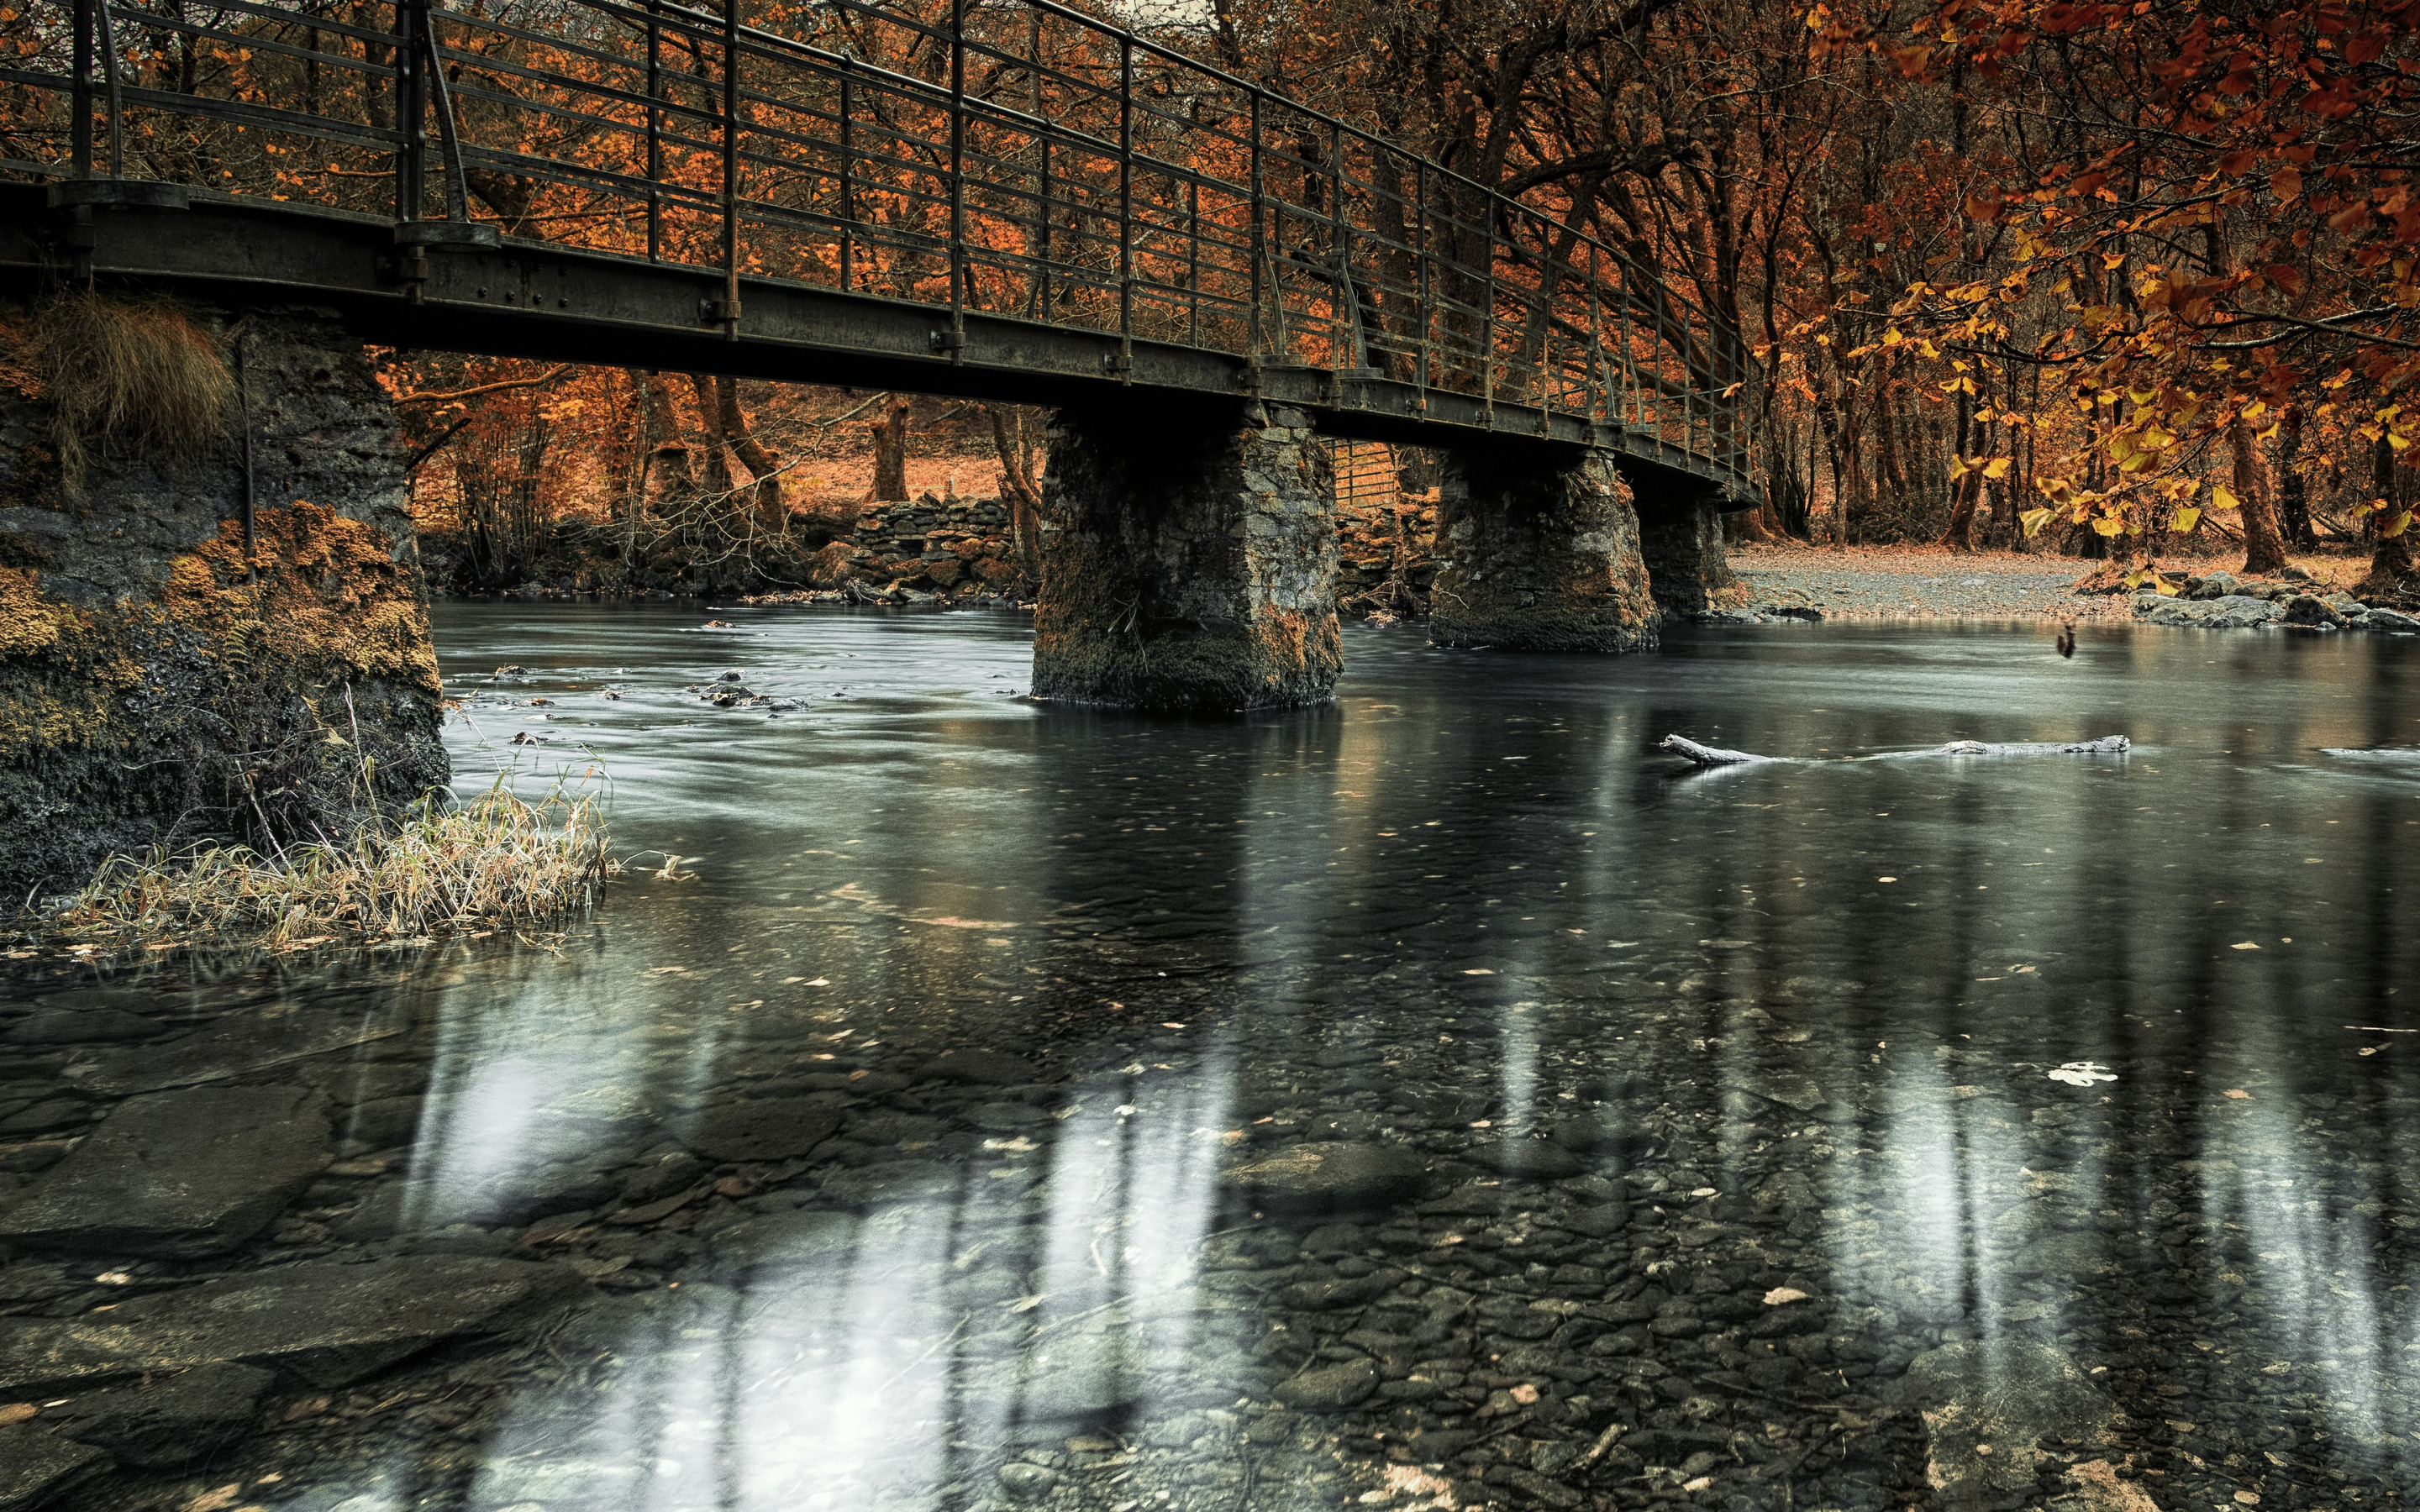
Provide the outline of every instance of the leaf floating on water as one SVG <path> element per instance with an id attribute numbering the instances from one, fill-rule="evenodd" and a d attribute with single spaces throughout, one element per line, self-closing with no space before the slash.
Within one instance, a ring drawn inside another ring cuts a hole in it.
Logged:
<path id="1" fill-rule="evenodd" d="M 1489 968 L 1466 968 L 1461 973 L 1465 975 L 1476 976 L 1492 975 L 1496 974 L 1494 970 Z"/>
<path id="2" fill-rule="evenodd" d="M 2252 1096 L 2248 1091 L 2241 1088 L 2228 1088 L 2224 1095 L 2228 1098 L 2235 1100 L 2250 1100 Z"/>
<path id="3" fill-rule="evenodd" d="M 2234 944 L 2229 949 L 2240 950 L 2255 950 L 2262 948 L 2256 942 L 2246 941 Z"/>
<path id="4" fill-rule="evenodd" d="M 1040 1305 L 1045 1299 L 1044 1294 L 1033 1294 L 1016 1299 L 1006 1305 L 1006 1309 L 1014 1314 L 1022 1314 L 1032 1310 Z"/>
<path id="5" fill-rule="evenodd" d="M 1808 1294 L 1795 1288 L 1777 1287 L 1765 1293 L 1762 1300 L 1766 1306 L 1778 1306 L 1808 1299 Z"/>
<path id="6" fill-rule="evenodd" d="M 2080 1087 L 2088 1087 L 2100 1082 L 2113 1082 L 2119 1078 L 2109 1069 L 2095 1062 L 2082 1061 L 2066 1063 L 2047 1073 L 2051 1079 Z"/>

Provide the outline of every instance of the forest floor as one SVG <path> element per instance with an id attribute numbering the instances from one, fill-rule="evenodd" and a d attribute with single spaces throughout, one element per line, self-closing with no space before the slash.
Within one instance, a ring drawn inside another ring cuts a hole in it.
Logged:
<path id="1" fill-rule="evenodd" d="M 1961 618 L 2058 620 L 2132 619 L 2131 594 L 2076 594 L 2074 584 L 2108 563 L 2045 553 L 2003 551 L 1962 552 L 1928 546 L 1828 548 L 1795 545 L 1733 547 L 1730 559 L 1732 571 L 1749 589 L 1747 608 L 1812 607 L 1828 618 Z M 2290 560 L 2322 583 L 2343 587 L 2360 579 L 2367 569 L 2367 556 L 2341 550 L 2295 553 Z M 2161 560 L 2163 567 L 2197 574 L 2240 568 L 2240 556 Z"/>

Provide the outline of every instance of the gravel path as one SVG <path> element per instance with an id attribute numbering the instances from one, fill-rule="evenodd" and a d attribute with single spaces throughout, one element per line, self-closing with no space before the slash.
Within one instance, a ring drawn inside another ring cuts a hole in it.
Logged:
<path id="1" fill-rule="evenodd" d="M 1746 608 L 1761 610 L 1811 606 L 1828 618 L 1960 618 L 2073 620 L 2131 617 L 2127 594 L 2076 596 L 2073 583 L 2100 564 L 2071 559 L 1999 553 L 1966 554 L 1928 548 L 1752 548 L 1732 552 L 1730 564 L 1749 592 Z"/>

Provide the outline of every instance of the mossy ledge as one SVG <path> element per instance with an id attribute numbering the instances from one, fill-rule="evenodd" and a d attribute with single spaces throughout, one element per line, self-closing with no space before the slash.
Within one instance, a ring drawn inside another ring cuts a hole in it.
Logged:
<path id="1" fill-rule="evenodd" d="M 183 311 L 195 332 L 227 351 L 241 321 L 254 462 L 255 529 L 249 555 L 240 517 L 245 478 L 235 433 L 175 451 L 144 444 L 139 430 L 91 438 L 79 487 L 61 474 L 54 395 L 34 344 L 38 319 L 24 308 L 0 310 L 0 885 L 14 903 L 79 887 L 108 856 L 220 841 L 262 848 L 340 838 L 368 809 L 396 810 L 446 780 L 439 687 L 393 415 L 355 341 L 334 318 L 309 310 Z"/>

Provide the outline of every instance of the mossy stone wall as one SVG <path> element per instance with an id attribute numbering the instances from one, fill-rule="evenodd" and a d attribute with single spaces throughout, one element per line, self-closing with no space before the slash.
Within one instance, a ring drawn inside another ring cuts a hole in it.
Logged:
<path id="1" fill-rule="evenodd" d="M 255 548 L 247 559 L 238 515 L 244 482 L 234 429 L 201 457 L 175 463 L 105 439 L 82 488 L 67 488 L 53 448 L 51 399 L 28 349 L 28 311 L 0 305 L 0 887 L 14 899 L 79 886 L 107 854 L 220 839 L 263 845 L 315 838 L 372 805 L 395 807 L 446 780 L 438 679 L 406 501 L 406 479 L 394 416 L 354 338 L 333 317 L 307 310 L 188 311 L 229 350 L 240 318 L 254 457 Z"/>
<path id="2" fill-rule="evenodd" d="M 1502 449 L 1480 446 L 1450 453 L 1440 490 L 1436 539 L 1439 563 L 1430 598 L 1431 639 L 1437 645 L 1562 652 L 1617 652 L 1656 645 L 1660 615 L 1650 589 L 1631 490 L 1609 453 L 1575 447 L 1559 455 L 1544 448 Z"/>
<path id="3" fill-rule="evenodd" d="M 1061 409 L 1049 429 L 1042 580 L 1036 613 L 1033 691 L 1042 697 L 1145 708 L 1213 711 L 1312 703 L 1326 700 L 1342 667 L 1334 594 L 1337 554 L 1328 456 L 1299 412 L 1255 405 Z"/>

